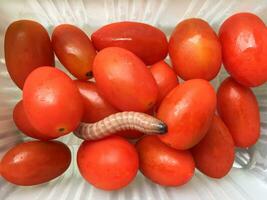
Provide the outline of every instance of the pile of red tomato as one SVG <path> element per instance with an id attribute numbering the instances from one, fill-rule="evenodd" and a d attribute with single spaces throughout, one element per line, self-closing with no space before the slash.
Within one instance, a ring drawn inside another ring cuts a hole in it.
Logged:
<path id="1" fill-rule="evenodd" d="M 247 148 L 255 144 L 260 134 L 260 120 L 259 109 L 256 98 L 250 88 L 264 84 L 267 80 L 267 30 L 263 21 L 252 13 L 238 13 L 225 20 L 221 26 L 218 36 L 206 21 L 197 18 L 184 20 L 177 25 L 168 41 L 164 33 L 157 28 L 150 25 L 136 22 L 120 22 L 107 25 L 94 32 L 90 38 L 80 29 L 72 25 L 65 24 L 55 27 L 50 40 L 48 33 L 39 23 L 28 20 L 16 21 L 8 27 L 5 37 L 5 59 L 8 71 L 12 79 L 23 92 L 23 99 L 15 106 L 13 115 L 14 121 L 20 131 L 36 140 L 19 144 L 7 152 L 1 160 L 0 173 L 9 182 L 19 185 L 33 185 L 43 183 L 53 179 L 62 174 L 69 167 L 71 160 L 71 153 L 66 145 L 53 139 L 71 133 L 81 122 L 94 123 L 112 114 L 122 111 L 132 111 L 148 113 L 163 121 L 168 127 L 167 133 L 160 135 L 152 135 L 146 136 L 137 131 L 123 131 L 106 138 L 94 141 L 84 141 L 77 152 L 77 162 L 81 175 L 94 186 L 106 190 L 116 190 L 128 185 L 136 176 L 138 169 L 150 180 L 163 186 L 177 186 L 187 183 L 193 176 L 196 168 L 209 177 L 220 178 L 229 173 L 234 161 L 235 147 Z M 223 81 L 216 93 L 209 81 L 215 78 L 223 63 L 230 76 Z M 54 53 L 62 64 L 77 80 L 73 80 L 64 72 L 54 67 Z M 169 54 L 173 68 L 163 60 Z M 177 77 L 183 78 L 184 82 L 179 84 Z M 135 144 L 127 139 L 138 139 Z"/>

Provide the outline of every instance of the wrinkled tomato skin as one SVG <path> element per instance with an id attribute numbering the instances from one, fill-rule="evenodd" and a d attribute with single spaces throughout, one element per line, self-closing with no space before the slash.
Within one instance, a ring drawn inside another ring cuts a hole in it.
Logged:
<path id="1" fill-rule="evenodd" d="M 95 58 L 93 65 L 93 73 L 95 77 L 97 87 L 99 91 L 108 102 L 116 108 L 121 111 L 136 111 L 143 112 L 147 111 L 153 107 L 157 100 L 158 94 L 158 87 L 150 71 L 142 61 L 131 52 L 122 48 L 116 47 L 109 47 L 100 51 Z"/>
<path id="2" fill-rule="evenodd" d="M 165 96 L 174 88 L 179 84 L 178 79 L 175 73 L 171 67 L 164 61 L 161 61 L 156 63 L 150 67 L 150 70 L 157 84 L 159 89 L 159 93 L 157 101 L 157 103 L 155 104 L 159 105 Z"/>
<path id="3" fill-rule="evenodd" d="M 168 146 L 163 143 L 155 136 L 145 136 L 138 141 L 136 145 L 137 150 L 139 155 L 139 168 L 143 175 L 150 179 L 152 181 L 158 184 L 165 186 L 178 186 L 182 185 L 186 183 L 193 177 L 195 168 L 195 164 L 192 156 L 190 152 L 186 150 L 184 151 L 180 150 L 176 150 Z"/>
<path id="4" fill-rule="evenodd" d="M 96 51 L 89 37 L 82 30 L 75 26 L 68 24 L 63 24 L 56 27 L 53 32 L 52 37 L 52 44 L 56 55 L 65 68 L 74 76 L 78 79 L 82 80 L 86 80 L 92 77 L 92 66 L 94 58 L 96 54 Z"/>
<path id="5" fill-rule="evenodd" d="M 71 153 L 68 147 L 64 144 L 58 141 L 32 141 L 19 144 L 8 151 L 1 160 L 0 171 L 3 178 L 12 183 L 17 185 L 28 186 L 35 185 L 47 182 L 59 176 L 65 172 L 68 168 L 71 162 Z"/>
<path id="6" fill-rule="evenodd" d="M 222 49 L 223 61 L 225 67 L 228 72 L 236 81 L 245 86 L 250 87 L 254 87 L 263 84 L 267 81 L 267 30 L 265 25 L 263 21 L 257 16 L 251 13 L 239 13 L 230 17 L 224 21 L 220 28 L 219 33 L 220 40 L 222 45 Z"/>
<path id="7" fill-rule="evenodd" d="M 18 129 L 24 133 L 26 135 L 33 138 L 46 141 L 49 140 L 54 139 L 53 137 L 49 137 L 41 133 L 34 128 L 28 119 L 24 109 L 22 100 L 16 104 L 16 105 L 13 111 L 13 119 Z"/>
<path id="8" fill-rule="evenodd" d="M 6 31 L 5 36 L 4 46 L 5 58 L 6 66 L 11 78 L 21 90 L 27 77 L 32 71 L 38 67 L 43 66 L 54 66 L 54 56 L 52 47 L 50 39 L 48 33 L 42 25 L 36 22 L 29 20 L 20 20 L 14 22 L 10 24 Z"/>
<path id="9" fill-rule="evenodd" d="M 235 156 L 234 142 L 232 137 L 228 129 L 222 120 L 218 116 L 214 116 L 212 124 L 209 130 L 205 136 L 191 151 L 196 164 L 196 168 L 206 175 L 213 178 L 221 178 L 228 174 L 233 165 L 234 160 Z"/>
<path id="10" fill-rule="evenodd" d="M 94 44 L 95 48 L 99 51 L 107 47 L 120 47 L 128 50 L 132 52 L 136 55 L 141 59 L 142 59 L 144 63 L 148 65 L 153 64 L 159 61 L 164 59 L 167 55 L 168 51 L 168 43 L 165 34 L 160 30 L 150 25 L 142 23 L 136 22 L 116 22 L 118 23 L 113 23 L 105 26 L 99 29 L 95 32 L 91 36 L 93 44 Z"/>
<path id="11" fill-rule="evenodd" d="M 197 144 L 205 135 L 208 130 L 212 120 L 216 107 L 216 94 L 213 88 L 209 82 L 201 79 L 193 79 L 185 82 L 177 86 L 165 97 L 160 106 L 158 110 L 157 117 L 168 125 L 168 132 L 165 134 L 158 137 L 166 144 L 176 149 L 181 150 L 185 150 L 190 148 Z"/>
<path id="12" fill-rule="evenodd" d="M 177 74 L 184 80 L 194 79 L 198 78 L 208 80 L 212 80 L 218 73 L 220 69 L 222 61 L 221 49 L 221 45 L 219 39 L 216 34 L 213 30 L 211 26 L 205 21 L 201 19 L 195 18 L 191 18 L 193 19 L 188 19 L 181 22 L 177 25 L 170 38 L 169 45 L 169 52 L 172 63 Z"/>
<path id="13" fill-rule="evenodd" d="M 83 114 L 83 101 L 78 89 L 75 84 L 65 73 L 58 69 L 49 67 L 40 67 L 32 72 L 27 79 L 24 86 L 23 91 L 23 105 L 27 116 L 29 120 L 36 130 L 49 137 L 59 137 L 67 134 L 74 130 L 80 122 Z"/>
<path id="14" fill-rule="evenodd" d="M 250 147 L 256 143 L 260 135 L 260 115 L 257 100 L 251 89 L 247 87 L 241 85 L 229 77 L 223 81 L 218 90 L 217 95 L 217 106 L 218 112 L 222 119 L 225 123 L 233 137 L 236 146 L 245 148 L 246 147 Z"/>
<path id="15" fill-rule="evenodd" d="M 98 121 L 108 116 L 117 112 L 119 111 L 116 109 L 110 104 L 100 95 L 94 82 L 90 82 L 75 80 L 77 81 L 74 81 L 80 92 L 82 96 L 84 104 L 84 111 L 82 119 L 82 122 L 93 123 Z"/>
<path id="16" fill-rule="evenodd" d="M 107 190 L 117 190 L 122 188 L 128 185 L 134 178 L 138 170 L 138 155 L 133 145 L 128 142 L 124 139 L 118 136 L 112 136 L 96 141 L 84 141 L 81 145 L 78 151 L 77 156 L 77 162 L 81 175 L 90 183 L 96 187 L 100 189 Z"/>

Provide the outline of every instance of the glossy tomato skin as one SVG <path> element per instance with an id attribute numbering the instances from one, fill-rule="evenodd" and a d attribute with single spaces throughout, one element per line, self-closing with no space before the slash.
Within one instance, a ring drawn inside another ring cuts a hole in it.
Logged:
<path id="1" fill-rule="evenodd" d="M 158 110 L 157 117 L 167 124 L 168 128 L 168 132 L 166 134 L 159 136 L 162 141 L 168 145 L 176 149 L 183 150 L 188 149 L 192 147 L 198 143 L 205 135 L 208 130 L 212 120 L 216 107 L 216 94 L 213 88 L 208 81 L 200 79 L 193 79 L 185 82 L 179 85 L 175 88 L 165 97 L 160 106 Z"/>
<path id="2" fill-rule="evenodd" d="M 53 32 L 52 37 L 52 43 L 55 53 L 60 61 L 67 70 L 73 75 L 77 78 L 81 80 L 86 80 L 92 77 L 92 66 L 94 58 L 96 54 L 96 51 L 89 37 L 82 30 L 75 26 L 68 24 L 63 24 L 56 27 Z"/>
<path id="3" fill-rule="evenodd" d="M 16 105 L 13 111 L 13 119 L 15 123 L 19 130 L 23 132 L 26 135 L 33 138 L 46 141 L 46 140 L 55 139 L 52 137 L 46 136 L 35 129 L 30 122 L 25 112 L 22 100 L 16 104 Z"/>
<path id="4" fill-rule="evenodd" d="M 12 79 L 21 90 L 27 77 L 32 71 L 38 67 L 43 66 L 54 66 L 54 56 L 52 47 L 50 39 L 48 34 L 44 27 L 40 24 L 36 22 L 29 20 L 20 20 L 14 22 L 10 24 L 6 31 L 5 36 L 4 46 L 5 58 L 7 69 Z"/>
<path id="5" fill-rule="evenodd" d="M 19 144 L 8 151 L 4 156 L 1 161 L 0 169 L 2 177 L 8 181 L 12 183 L 17 185 L 28 186 L 35 185 L 47 182 L 59 176 L 65 172 L 68 168 L 70 164 L 71 160 L 71 153 L 68 147 L 64 144 L 60 142 L 56 141 L 32 141 Z"/>
<path id="6" fill-rule="evenodd" d="M 100 95 L 98 91 L 95 83 L 90 81 L 82 81 L 76 80 L 74 82 L 78 88 L 82 96 L 84 104 L 84 111 L 82 119 L 83 122 L 92 123 L 96 122 L 108 116 L 117 112 L 119 111 L 116 109 L 110 104 Z"/>
<path id="7" fill-rule="evenodd" d="M 93 65 L 93 73 L 95 77 L 97 88 L 104 98 L 116 108 L 122 111 L 136 111 L 143 112 L 147 111 L 153 107 L 156 102 L 158 95 L 158 87 L 151 73 L 144 63 L 137 57 L 129 51 L 118 47 L 109 47 L 100 51 L 95 58 Z"/>
<path id="8" fill-rule="evenodd" d="M 105 26 L 101 28 L 92 34 L 91 38 L 94 45 L 97 50 L 101 50 L 107 47 L 120 47 L 128 50 L 132 52 L 140 58 L 148 65 L 153 64 L 159 61 L 164 59 L 167 55 L 168 51 L 168 43 L 165 34 L 160 30 L 150 25 L 142 23 L 136 22 L 116 22 L 118 23 L 113 23 Z"/>
<path id="9" fill-rule="evenodd" d="M 184 151 L 180 150 L 176 150 L 168 146 L 163 143 L 155 136 L 145 136 L 138 141 L 136 145 L 137 150 L 139 155 L 139 168 L 142 174 L 154 182 L 161 185 L 168 186 L 178 186 L 182 185 L 186 183 L 193 177 L 195 168 L 195 164 L 192 156 L 190 152 L 186 150 Z"/>
<path id="10" fill-rule="evenodd" d="M 221 178 L 225 176 L 230 170 L 232 168 L 235 156 L 234 146 L 234 142 L 232 137 L 228 129 L 224 123 L 220 118 L 215 115 L 211 126 L 209 130 L 205 136 L 191 151 L 196 164 L 197 169 L 206 175 L 215 178 Z"/>
<path id="11" fill-rule="evenodd" d="M 58 137 L 66 134 L 72 131 L 77 127 L 81 120 L 83 113 L 83 101 L 78 89 L 75 84 L 65 73 L 58 69 L 49 67 L 40 67 L 32 72 L 28 77 L 25 83 L 23 90 L 23 103 L 26 114 L 29 120 L 36 130 L 49 137 Z"/>
<path id="12" fill-rule="evenodd" d="M 213 30 L 211 26 L 205 21 L 201 19 L 195 18 L 191 18 L 183 21 L 178 24 L 172 34 L 169 43 L 169 52 L 171 60 L 175 70 L 180 77 L 185 80 L 194 79 L 199 78 L 207 80 L 212 80 L 218 73 L 220 69 L 222 61 L 221 49 L 221 45 L 219 40 L 216 34 Z"/>
<path id="13" fill-rule="evenodd" d="M 165 96 L 174 88 L 179 84 L 178 79 L 175 73 L 171 67 L 164 61 L 161 61 L 156 63 L 150 67 L 150 70 L 157 84 L 159 89 L 159 93 L 157 101 L 157 105 L 159 105 Z"/>
<path id="14" fill-rule="evenodd" d="M 239 13 L 230 17 L 222 24 L 220 28 L 219 35 L 222 46 L 223 62 L 225 67 L 228 72 L 236 81 L 245 86 L 251 87 L 258 86 L 262 84 L 267 81 L 267 34 L 266 27 L 263 21 L 257 16 L 251 13 Z"/>
<path id="15" fill-rule="evenodd" d="M 77 161 L 80 172 L 83 177 L 90 183 L 96 187 L 105 190 L 116 190 L 126 186 L 133 180 L 136 175 L 138 168 L 138 156 L 134 146 L 122 138 L 118 136 L 114 136 L 106 138 L 96 141 L 84 141 L 80 147 L 77 154 Z"/>
<path id="16" fill-rule="evenodd" d="M 221 85 L 218 90 L 217 97 L 218 104 L 217 106 L 218 112 L 222 119 L 225 123 L 233 137 L 236 147 L 249 147 L 256 143 L 260 135 L 260 115 L 257 100 L 251 89 L 247 87 L 241 85 L 229 77 L 223 81 Z"/>

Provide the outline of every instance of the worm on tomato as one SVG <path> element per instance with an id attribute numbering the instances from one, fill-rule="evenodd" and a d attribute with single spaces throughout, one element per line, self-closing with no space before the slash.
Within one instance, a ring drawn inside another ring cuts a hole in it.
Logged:
<path id="1" fill-rule="evenodd" d="M 81 123 L 78 127 L 74 132 L 75 135 L 80 138 L 86 140 L 95 140 L 103 138 L 113 134 L 119 131 L 128 130 L 136 130 L 148 134 L 156 134 L 154 133 L 162 134 L 167 132 L 167 125 L 163 122 L 145 113 L 133 112 L 122 112 L 113 114 L 95 123 Z"/>

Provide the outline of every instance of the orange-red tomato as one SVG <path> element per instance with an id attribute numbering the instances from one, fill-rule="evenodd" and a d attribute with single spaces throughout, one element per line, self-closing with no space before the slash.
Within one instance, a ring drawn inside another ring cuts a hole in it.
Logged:
<path id="1" fill-rule="evenodd" d="M 115 108 L 106 101 L 99 93 L 94 82 L 78 81 L 74 81 L 80 92 L 82 96 L 84 104 L 84 113 L 82 119 L 83 122 L 92 123 L 96 122 L 108 116 L 117 112 L 118 112 Z"/>
<path id="2" fill-rule="evenodd" d="M 193 158 L 190 152 L 186 150 L 184 151 L 180 150 L 176 150 L 168 146 L 163 143 L 155 136 L 145 136 L 137 142 L 136 146 L 139 156 L 139 168 L 142 173 L 148 178 L 154 182 L 166 186 L 177 186 L 182 185 L 188 182 L 192 178 L 194 174 L 195 166 Z"/>
<path id="3" fill-rule="evenodd" d="M 157 117 L 167 124 L 168 128 L 167 134 L 159 136 L 162 141 L 168 145 L 174 148 L 182 150 L 188 149 L 192 147 L 198 143 L 205 135 L 208 130 L 212 120 L 216 107 L 216 94 L 213 88 L 208 81 L 200 79 L 193 79 L 183 83 L 179 85 L 170 92 L 163 100 L 158 110 Z"/>
<path id="4" fill-rule="evenodd" d="M 52 137 L 50 137 L 43 134 L 36 130 L 32 125 L 28 119 L 24 110 L 24 108 L 22 100 L 16 104 L 16 105 L 13 111 L 13 119 L 15 123 L 19 130 L 23 132 L 26 135 L 33 138 L 41 140 L 49 140 L 54 138 Z"/>
<path id="5" fill-rule="evenodd" d="M 167 55 L 168 51 L 168 43 L 165 34 L 160 30 L 150 25 L 142 23 L 136 22 L 116 22 L 118 23 L 113 23 L 105 26 L 101 28 L 92 34 L 91 38 L 94 45 L 97 50 L 101 50 L 107 47 L 120 47 L 128 50 L 132 52 L 142 59 L 147 65 L 154 64 L 154 63 L 164 59 Z"/>
<path id="6" fill-rule="evenodd" d="M 221 65 L 221 46 L 218 38 L 216 34 L 207 22 L 201 19 L 193 18 L 182 21 L 178 24 L 172 34 L 169 43 L 169 52 L 171 60 L 175 70 L 180 77 L 185 80 L 199 78 L 208 80 L 212 80 L 218 73 L 220 69 Z"/>
<path id="7" fill-rule="evenodd" d="M 165 96 L 174 88 L 179 84 L 178 79 L 175 73 L 171 67 L 165 62 L 163 61 L 161 61 L 156 63 L 150 67 L 150 70 L 159 88 L 159 93 L 157 101 L 157 105 L 159 105 Z"/>
<path id="8" fill-rule="evenodd" d="M 10 24 L 6 31 L 5 36 L 4 48 L 5 54 L 5 60 L 9 74 L 18 87 L 22 89 L 25 81 L 27 77 L 32 71 L 38 67 L 43 66 L 54 66 L 54 56 L 52 47 L 48 33 L 42 25 L 36 22 L 29 20 L 20 20 L 14 22 Z"/>
<path id="9" fill-rule="evenodd" d="M 229 77 L 223 81 L 218 91 L 217 96 L 218 105 L 217 106 L 219 114 L 229 129 L 232 136 L 237 147 L 249 147 L 256 143 L 260 135 L 260 115 L 257 100 L 251 89 L 247 87 L 241 85 Z"/>
<path id="10" fill-rule="evenodd" d="M 55 53 L 60 61 L 67 70 L 73 75 L 77 78 L 81 80 L 86 80 L 92 77 L 92 66 L 93 62 L 96 52 L 88 36 L 79 28 L 69 24 L 63 24 L 56 27 L 53 32 L 52 37 L 52 43 Z"/>
<path id="11" fill-rule="evenodd" d="M 48 137 L 58 137 L 66 134 L 71 132 L 77 127 L 81 120 L 83 113 L 83 101 L 78 89 L 72 80 L 63 72 L 58 69 L 49 67 L 40 67 L 35 70 L 30 74 L 25 82 L 23 90 L 23 103 L 26 114 L 30 122 L 36 130 L 37 130 Z"/>
<path id="12" fill-rule="evenodd" d="M 105 190 L 116 190 L 126 186 L 134 179 L 138 170 L 138 156 L 134 146 L 121 137 L 115 136 L 110 137 L 106 138 L 96 141 L 84 141 L 80 147 L 77 154 L 77 161 L 80 172 L 83 177 L 90 183 L 96 187 Z"/>
<path id="13" fill-rule="evenodd" d="M 214 116 L 213 121 L 209 130 L 205 136 L 191 151 L 197 168 L 203 173 L 208 176 L 215 178 L 221 178 L 229 172 L 232 167 L 234 160 L 235 155 L 234 146 L 234 142 L 232 137 L 227 127 L 219 117 Z"/>
<path id="14" fill-rule="evenodd" d="M 252 87 L 261 85 L 267 81 L 267 30 L 265 25 L 263 21 L 257 16 L 251 13 L 238 13 L 228 18 L 222 25 L 219 32 L 220 42 L 221 40 L 222 48 L 223 62 L 226 69 L 229 73 L 236 81 L 245 86 Z"/>
<path id="15" fill-rule="evenodd" d="M 11 149 L 5 154 L 0 163 L 0 171 L 3 178 L 12 183 L 18 185 L 29 186 L 44 183 L 49 181 L 59 176 L 65 172 L 68 168 L 71 162 L 71 153 L 68 147 L 64 144 L 60 142 L 56 141 L 50 141 L 46 142 L 40 141 L 31 141 L 29 142 L 21 143 Z"/>
<path id="16" fill-rule="evenodd" d="M 147 111 L 152 108 L 156 101 L 158 96 L 158 87 L 151 73 L 144 63 L 137 57 L 131 52 L 122 48 L 116 47 L 109 47 L 100 51 L 95 58 L 93 65 L 93 72 L 95 77 L 97 88 L 104 98 L 116 108 L 122 111 L 138 111 L 143 112 Z"/>

